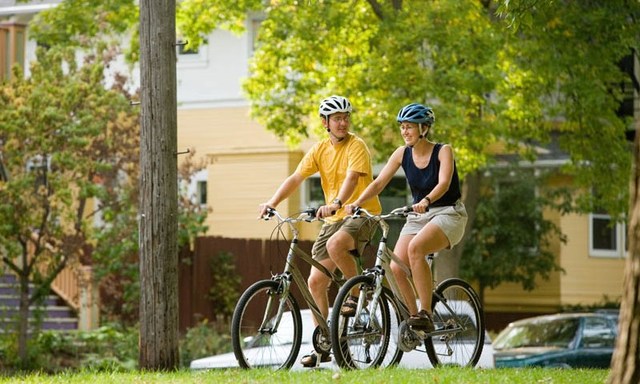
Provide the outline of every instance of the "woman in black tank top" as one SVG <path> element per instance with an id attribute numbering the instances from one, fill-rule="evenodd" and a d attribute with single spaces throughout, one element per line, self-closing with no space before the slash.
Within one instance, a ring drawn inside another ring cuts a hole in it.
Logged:
<path id="1" fill-rule="evenodd" d="M 420 302 L 420 312 L 417 306 L 414 293 L 408 278 L 399 266 L 392 264 L 392 268 L 412 315 L 407 321 L 407 325 L 428 331 L 433 330 L 433 323 L 431 319 L 432 274 L 424 256 L 453 246 L 459 242 L 462 237 L 467 219 L 466 210 L 460 200 L 461 196 L 459 179 L 451 145 L 428 141 L 427 135 L 435 120 L 432 109 L 421 104 L 413 103 L 402 108 L 399 112 L 397 118 L 405 145 L 396 149 L 381 172 L 369 187 L 351 204 L 346 206 L 348 212 L 352 212 L 356 206 L 360 206 L 369 199 L 375 197 L 383 190 L 401 166 L 404 170 L 413 198 L 412 209 L 418 216 L 409 216 L 394 249 L 394 253 L 410 266 Z"/>

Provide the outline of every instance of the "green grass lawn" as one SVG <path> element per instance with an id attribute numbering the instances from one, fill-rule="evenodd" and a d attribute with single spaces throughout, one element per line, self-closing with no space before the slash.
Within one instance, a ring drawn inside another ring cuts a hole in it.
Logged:
<path id="1" fill-rule="evenodd" d="M 601 384 L 606 382 L 610 370 L 560 369 L 543 369 L 537 368 L 515 369 L 476 369 L 454 368 L 419 369 L 413 370 L 399 368 L 388 368 L 377 370 L 349 371 L 316 370 L 304 371 L 286 371 L 276 372 L 264 370 L 245 370 L 235 369 L 225 370 L 191 371 L 185 370 L 171 373 L 141 372 L 128 373 L 86 372 L 63 374 L 52 376 L 34 374 L 17 377 L 0 377 L 0 383 L 56 383 L 63 384 L 87 383 L 92 384 L 115 383 L 228 383 L 239 384 L 262 383 L 307 383 L 311 384 L 332 383 L 382 384 L 391 383 L 421 384 L 426 383 L 443 384 L 486 383 L 522 384 L 571 384 L 576 383 L 587 384 L 596 383 Z"/>

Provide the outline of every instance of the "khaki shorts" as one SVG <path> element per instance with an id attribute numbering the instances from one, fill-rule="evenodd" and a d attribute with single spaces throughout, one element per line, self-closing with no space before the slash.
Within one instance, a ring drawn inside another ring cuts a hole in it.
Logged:
<path id="1" fill-rule="evenodd" d="M 464 234 L 466 224 L 468 218 L 466 209 L 463 203 L 459 201 L 454 206 L 430 207 L 428 212 L 421 214 L 408 216 L 406 222 L 401 231 L 400 236 L 407 235 L 415 235 L 430 222 L 437 225 L 444 233 L 448 239 L 450 244 L 449 248 L 451 248 L 460 242 Z"/>
<path id="2" fill-rule="evenodd" d="M 345 231 L 355 240 L 356 248 L 350 251 L 356 257 L 361 255 L 365 246 L 369 243 L 371 234 L 375 228 L 375 222 L 362 218 L 349 218 L 336 223 L 323 225 L 312 248 L 312 256 L 317 261 L 321 261 L 330 257 L 326 248 L 326 243 L 332 235 L 338 231 Z"/>

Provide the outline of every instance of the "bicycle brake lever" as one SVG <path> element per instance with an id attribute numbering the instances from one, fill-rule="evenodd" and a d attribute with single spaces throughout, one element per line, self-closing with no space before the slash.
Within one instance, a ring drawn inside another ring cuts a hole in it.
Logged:
<path id="1" fill-rule="evenodd" d="M 307 218 L 304 219 L 305 221 L 310 222 L 316 217 L 317 213 L 317 208 L 313 207 L 308 207 L 303 213 L 307 214 Z"/>

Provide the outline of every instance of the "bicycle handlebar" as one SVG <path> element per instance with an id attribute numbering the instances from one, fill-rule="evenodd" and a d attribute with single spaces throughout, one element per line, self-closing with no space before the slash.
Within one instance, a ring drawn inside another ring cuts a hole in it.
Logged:
<path id="1" fill-rule="evenodd" d="M 308 208 L 301 212 L 299 216 L 295 218 L 291 217 L 286 218 L 281 215 L 276 209 L 271 207 L 267 207 L 266 214 L 261 217 L 263 220 L 268 221 L 274 216 L 281 222 L 288 222 L 293 223 L 301 221 L 311 222 L 315 220 L 324 221 L 321 219 L 316 217 L 317 209 L 313 207 Z"/>
<path id="2" fill-rule="evenodd" d="M 406 206 L 402 207 L 396 208 L 386 214 L 382 214 L 376 215 L 372 214 L 368 211 L 361 207 L 356 207 L 352 215 L 353 218 L 358 218 L 362 214 L 370 218 L 378 217 L 384 219 L 395 216 L 403 217 L 407 217 L 411 214 L 415 214 L 411 206 Z"/>

